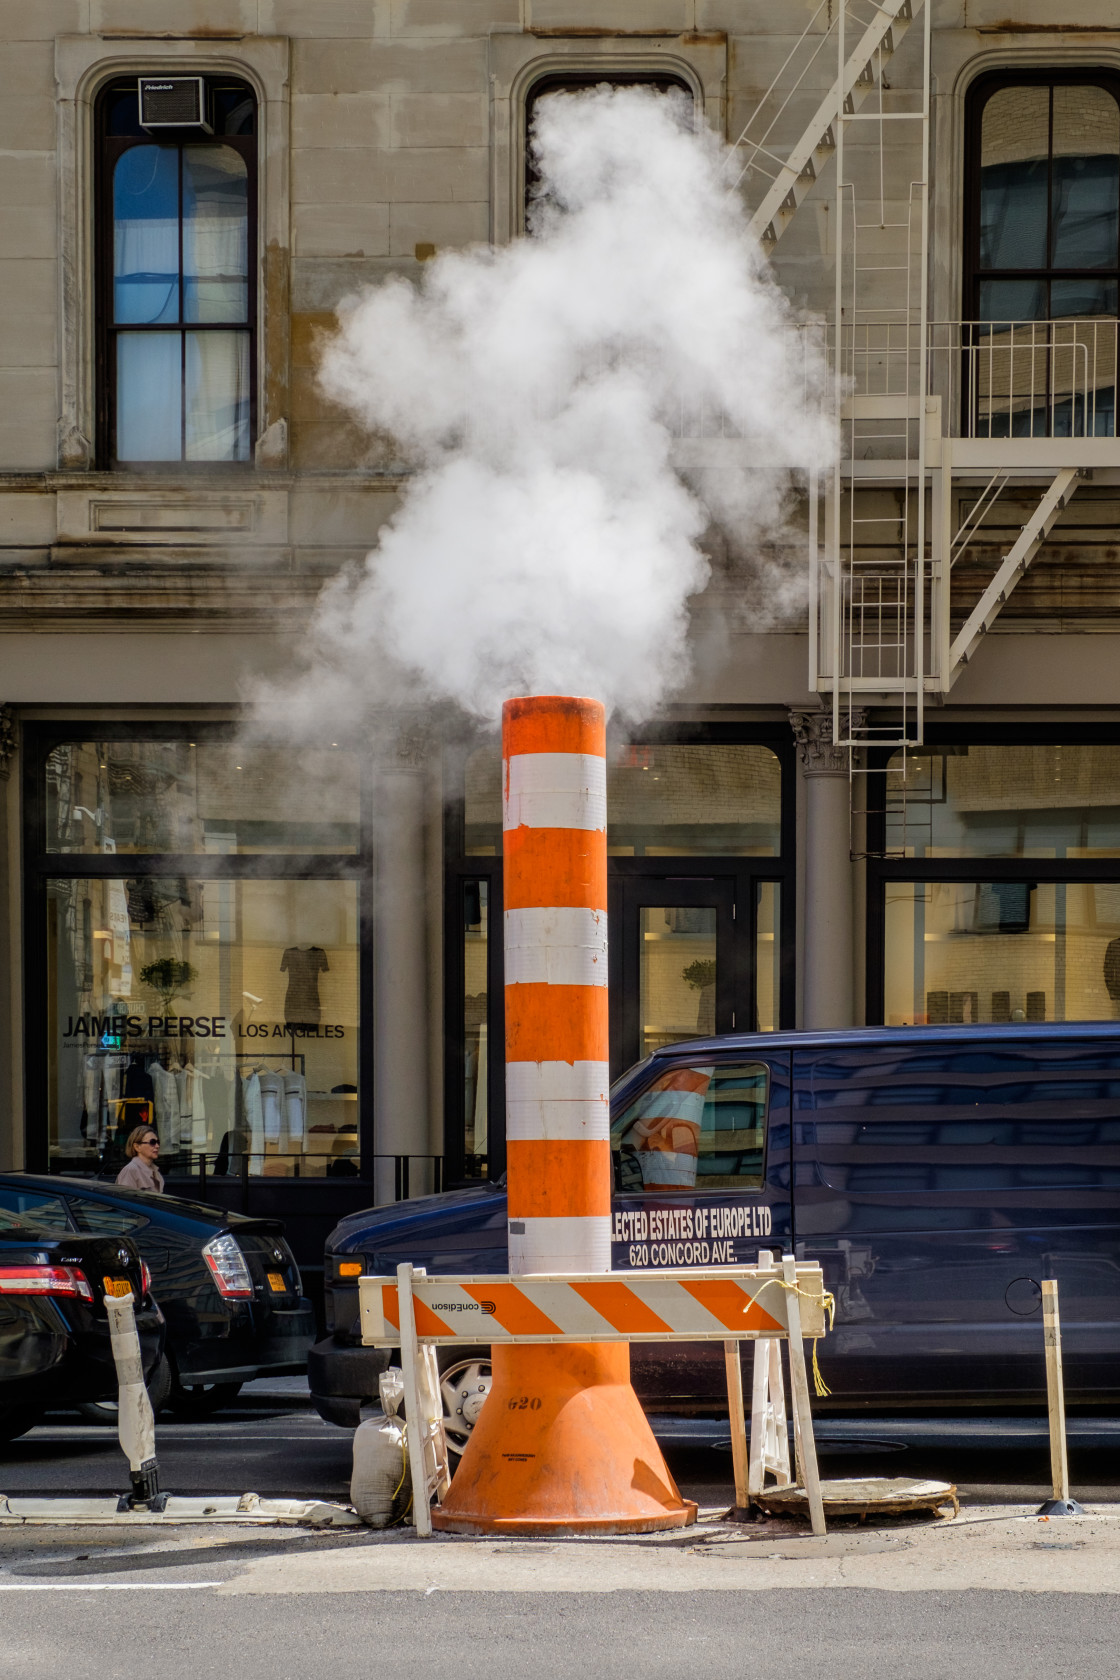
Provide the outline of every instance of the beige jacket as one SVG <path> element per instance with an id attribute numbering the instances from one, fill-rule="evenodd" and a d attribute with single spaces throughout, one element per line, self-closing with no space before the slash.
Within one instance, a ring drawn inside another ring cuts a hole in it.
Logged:
<path id="1" fill-rule="evenodd" d="M 164 1189 L 164 1179 L 158 1168 L 147 1163 L 137 1156 L 132 1158 L 117 1175 L 116 1183 L 130 1188 L 157 1193 L 162 1193 Z"/>

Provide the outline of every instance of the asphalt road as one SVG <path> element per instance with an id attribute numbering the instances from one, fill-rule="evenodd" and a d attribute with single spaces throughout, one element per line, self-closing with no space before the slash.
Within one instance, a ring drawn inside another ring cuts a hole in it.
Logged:
<path id="1" fill-rule="evenodd" d="M 87 1591 L 52 1595 L 48 1607 L 36 1593 L 13 1591 L 4 1599 L 4 1673 L 25 1680 L 131 1680 L 154 1675 L 172 1680 L 214 1675 L 249 1680 L 367 1680 L 374 1674 L 401 1680 L 441 1680 L 455 1672 L 507 1680 L 788 1680 L 937 1680 L 982 1673 L 986 1680 L 1115 1680 L 1120 1632 L 1120 1599 L 1078 1594 L 1052 1605 L 1045 1597 L 994 1593 L 909 1595 L 901 1606 L 893 1593 L 825 1590 L 795 1597 L 789 1593 L 706 1593 L 695 1598 L 638 1592 L 603 1594 L 392 1594 L 250 1599 L 202 1589 L 140 1594 Z"/>
<path id="2" fill-rule="evenodd" d="M 1077 1495 L 1104 1512 L 1097 1524 L 1039 1525 L 1026 1513 L 1046 1493 L 1046 1452 L 1002 1452 L 953 1442 L 885 1454 L 828 1453 L 823 1474 L 930 1474 L 958 1482 L 972 1527 L 918 1524 L 880 1531 L 839 1526 L 821 1554 L 780 1524 L 677 1536 L 669 1544 L 418 1542 L 405 1535 L 265 1529 L 0 1529 L 0 1675 L 5 1680 L 188 1680 L 211 1675 L 249 1680 L 435 1679 L 464 1668 L 493 1680 L 662 1680 L 934 1680 L 979 1672 L 988 1680 L 1115 1680 L 1120 1658 L 1120 1450 L 1097 1450 L 1074 1456 Z M 248 1394 L 208 1423 L 162 1422 L 158 1432 L 163 1484 L 179 1492 L 241 1492 L 346 1499 L 350 1439 L 292 1399 Z M 118 1492 L 127 1480 L 114 1433 L 59 1414 L 0 1452 L 0 1492 L 9 1493 Z M 669 1457 L 682 1489 L 708 1508 L 731 1502 L 730 1455 L 724 1451 L 674 1448 Z"/>

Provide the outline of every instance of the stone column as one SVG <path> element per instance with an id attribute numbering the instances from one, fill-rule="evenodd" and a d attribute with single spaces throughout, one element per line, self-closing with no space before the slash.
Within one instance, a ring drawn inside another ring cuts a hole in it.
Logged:
<path id="1" fill-rule="evenodd" d="M 790 719 L 805 783 L 805 824 L 804 893 L 801 907 L 803 1027 L 822 1030 L 852 1026 L 857 1018 L 853 990 L 853 951 L 854 931 L 852 866 L 850 856 L 850 813 L 849 748 L 834 745 L 832 710 L 809 711 L 790 710 Z M 855 726 L 860 728 L 864 714 L 854 713 Z M 848 714 L 842 714 L 842 727 L 847 728 Z"/>
<path id="2" fill-rule="evenodd" d="M 405 729 L 391 737 L 379 757 L 374 812 L 375 874 L 373 1041 L 374 1045 L 374 1138 L 376 1203 L 394 1200 L 394 1162 L 386 1156 L 430 1154 L 429 1083 L 427 844 L 427 743 L 422 733 Z M 410 1194 L 421 1194 L 430 1187 L 429 1171 L 422 1162 L 412 1161 Z"/>

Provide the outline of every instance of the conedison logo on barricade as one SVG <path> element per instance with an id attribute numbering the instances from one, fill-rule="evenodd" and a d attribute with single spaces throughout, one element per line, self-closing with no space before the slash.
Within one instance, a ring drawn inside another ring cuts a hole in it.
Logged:
<path id="1" fill-rule="evenodd" d="M 471 1301 L 447 1302 L 438 1302 L 432 1301 L 431 1306 L 433 1310 L 447 1313 L 479 1311 L 484 1314 L 493 1315 L 496 1311 L 496 1303 L 489 1301 L 475 1302 Z"/>

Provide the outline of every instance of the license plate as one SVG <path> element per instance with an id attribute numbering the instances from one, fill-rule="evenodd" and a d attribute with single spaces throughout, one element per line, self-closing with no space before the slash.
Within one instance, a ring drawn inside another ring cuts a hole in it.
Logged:
<path id="1" fill-rule="evenodd" d="M 271 1272 L 267 1273 L 269 1285 L 273 1293 L 286 1293 L 286 1283 L 283 1274 L 276 1272 Z"/>
<path id="2" fill-rule="evenodd" d="M 117 1298 L 123 1298 L 129 1296 L 133 1293 L 131 1284 L 125 1279 L 117 1279 L 106 1276 L 103 1279 L 104 1290 L 107 1295 Z"/>

